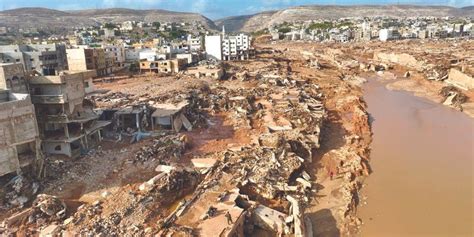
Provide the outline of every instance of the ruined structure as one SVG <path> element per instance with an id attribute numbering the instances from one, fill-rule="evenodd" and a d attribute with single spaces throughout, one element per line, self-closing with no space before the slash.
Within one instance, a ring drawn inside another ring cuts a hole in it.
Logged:
<path id="1" fill-rule="evenodd" d="M 185 59 L 171 59 L 169 60 L 161 60 L 149 61 L 143 60 L 145 61 L 140 61 L 140 72 L 148 72 L 163 73 L 168 74 L 177 73 L 183 70 L 187 64 L 187 60 Z"/>
<path id="2" fill-rule="evenodd" d="M 35 105 L 39 128 L 40 133 L 42 138 L 44 151 L 49 154 L 63 154 L 72 157 L 76 157 L 86 152 L 97 144 L 102 139 L 100 130 L 109 123 L 105 121 L 97 121 L 98 117 L 92 110 L 93 104 L 84 99 L 85 94 L 84 85 L 85 78 L 90 77 L 90 72 L 65 72 L 58 76 L 37 76 L 30 79 L 30 88 L 32 100 Z"/>
<path id="3" fill-rule="evenodd" d="M 23 68 L 23 65 L 18 63 L 8 63 L 6 64 L 0 64 L 0 88 L 5 88 L 9 90 L 14 93 L 28 93 L 28 87 L 26 79 L 26 74 Z"/>
<path id="4" fill-rule="evenodd" d="M 33 165 L 37 168 L 37 171 L 41 171 L 43 159 L 41 151 L 41 145 L 34 107 L 28 94 L 24 93 L 15 93 L 7 89 L 6 84 L 4 80 L 5 76 L 1 80 L 0 87 L 0 172 L 0 176 L 21 170 L 24 166 Z M 7 66 L 1 66 L 0 71 L 9 78 L 8 70 L 13 67 Z M 14 87 L 25 88 L 26 84 L 21 85 L 16 84 Z M 18 83 L 23 81 L 17 80 Z"/>

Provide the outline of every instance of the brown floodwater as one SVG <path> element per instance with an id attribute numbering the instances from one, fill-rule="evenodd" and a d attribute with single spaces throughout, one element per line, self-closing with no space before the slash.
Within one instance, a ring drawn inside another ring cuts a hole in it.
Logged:
<path id="1" fill-rule="evenodd" d="M 373 79 L 364 86 L 364 97 L 368 105 L 368 111 L 371 116 L 373 135 L 371 158 L 371 165 L 373 172 L 365 181 L 366 186 L 362 190 L 362 203 L 368 202 L 359 207 L 358 213 L 362 220 L 361 236 L 473 236 L 473 227 L 474 199 L 473 194 L 474 120 L 463 113 L 402 91 L 390 91 L 381 83 Z"/>

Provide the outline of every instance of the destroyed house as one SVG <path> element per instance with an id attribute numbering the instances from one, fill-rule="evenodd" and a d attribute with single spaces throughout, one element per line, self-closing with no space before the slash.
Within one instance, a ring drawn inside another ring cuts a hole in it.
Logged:
<path id="1" fill-rule="evenodd" d="M 192 130 L 192 125 L 188 119 L 185 116 L 183 111 L 188 104 L 188 102 L 184 101 L 176 105 L 170 104 L 160 104 L 154 105 L 155 110 L 152 115 L 152 128 L 153 130 L 157 129 L 162 130 L 172 130 L 178 132 L 184 127 L 188 131 Z"/>
<path id="2" fill-rule="evenodd" d="M 21 168 L 31 165 L 35 167 L 40 167 L 42 156 L 41 149 L 41 145 L 37 123 L 35 115 L 35 110 L 28 94 L 20 93 L 13 93 L 5 88 L 0 88 L 0 172 L 0 176 L 21 170 Z"/>
<path id="3" fill-rule="evenodd" d="M 87 72 L 64 72 L 60 76 L 39 76 L 29 79 L 31 98 L 35 105 L 40 134 L 43 141 L 43 148 L 46 153 L 51 154 L 61 154 L 70 157 L 76 157 L 87 152 L 90 149 L 97 145 L 102 139 L 101 130 L 111 122 L 104 121 L 98 121 L 98 117 L 93 111 L 93 104 L 84 99 L 85 95 L 84 82 L 86 77 L 91 74 Z"/>
<path id="4" fill-rule="evenodd" d="M 148 124 L 148 116 L 149 112 L 146 106 L 142 106 L 138 105 L 139 106 L 134 106 L 123 108 L 115 112 L 113 116 L 114 122 L 117 128 L 123 131 L 144 131 Z"/>
<path id="5" fill-rule="evenodd" d="M 14 93 L 28 93 L 26 77 L 24 69 L 22 64 L 18 63 L 10 63 L 4 64 L 0 63 L 0 88 L 5 88 L 9 90 Z"/>

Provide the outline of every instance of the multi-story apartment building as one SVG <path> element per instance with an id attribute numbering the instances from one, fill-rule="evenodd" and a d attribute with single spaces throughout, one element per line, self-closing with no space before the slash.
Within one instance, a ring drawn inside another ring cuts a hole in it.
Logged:
<path id="1" fill-rule="evenodd" d="M 43 142 L 43 148 L 46 153 L 51 154 L 61 154 L 70 157 L 76 157 L 87 152 L 91 148 L 98 144 L 102 140 L 101 130 L 111 122 L 98 121 L 98 116 L 93 112 L 92 103 L 84 103 L 85 91 L 83 83 L 96 74 L 92 71 L 85 72 L 64 72 L 60 75 L 56 76 L 40 76 L 32 77 L 29 81 L 32 102 L 35 106 L 40 136 Z"/>
<path id="2" fill-rule="evenodd" d="M 205 43 L 206 51 L 208 58 L 212 58 L 218 60 L 245 60 L 250 57 L 251 43 L 251 37 L 245 34 L 241 34 L 233 36 L 223 35 L 209 36 L 205 36 Z"/>
<path id="3" fill-rule="evenodd" d="M 103 47 L 105 51 L 107 59 L 108 58 L 112 58 L 114 62 L 114 67 L 118 69 L 122 68 L 124 67 L 125 59 L 125 51 L 124 47 L 120 46 L 110 45 L 103 46 Z"/>
<path id="4" fill-rule="evenodd" d="M 188 35 L 187 40 L 188 47 L 190 52 L 198 52 L 203 50 L 203 40 L 201 36 L 193 37 L 192 35 Z"/>
<path id="5" fill-rule="evenodd" d="M 113 62 L 113 58 L 106 57 L 105 49 L 100 48 L 78 48 L 74 49 L 67 49 L 67 54 L 68 66 L 70 71 L 80 71 L 95 70 L 98 76 L 103 76 L 107 75 L 112 72 Z"/>
<path id="6" fill-rule="evenodd" d="M 250 43 L 251 39 L 249 35 L 243 34 L 238 34 L 240 35 L 230 36 L 225 36 L 222 43 L 223 59 L 224 60 L 244 60 L 249 59 L 250 53 Z"/>
<path id="7" fill-rule="evenodd" d="M 146 60 L 140 61 L 140 72 L 147 72 L 164 73 L 169 74 L 173 73 L 177 73 L 184 69 L 187 64 L 187 60 L 185 59 L 170 59 L 168 60 L 156 60 L 150 61 Z"/>
<path id="8" fill-rule="evenodd" d="M 67 70 L 68 65 L 67 61 L 65 44 L 31 44 L 29 45 L 8 45 L 0 46 L 0 63 L 21 63 L 27 72 L 33 71 L 37 74 L 44 75 L 55 75 L 58 71 Z"/>
<path id="9" fill-rule="evenodd" d="M 0 64 L 0 148 L 0 176 L 14 172 L 20 171 L 25 166 L 31 165 L 39 171 L 41 171 L 43 156 L 41 152 L 41 143 L 35 113 L 35 109 L 31 101 L 29 94 L 25 93 L 17 93 L 7 88 L 7 80 L 11 80 L 12 74 L 14 78 L 25 73 L 17 70 L 23 71 L 23 66 L 20 64 Z M 25 79 L 17 81 L 25 85 L 18 85 L 19 88 L 27 88 Z"/>
<path id="10" fill-rule="evenodd" d="M 12 63 L 8 64 L 0 64 L 0 88 L 5 88 L 9 90 L 14 93 L 29 93 L 27 84 L 27 80 L 25 72 L 22 64 L 18 63 Z"/>
<path id="11" fill-rule="evenodd" d="M 390 28 L 388 29 L 381 29 L 379 32 L 379 37 L 380 41 L 382 41 L 395 40 L 400 38 L 400 34 L 398 30 L 394 28 Z"/>

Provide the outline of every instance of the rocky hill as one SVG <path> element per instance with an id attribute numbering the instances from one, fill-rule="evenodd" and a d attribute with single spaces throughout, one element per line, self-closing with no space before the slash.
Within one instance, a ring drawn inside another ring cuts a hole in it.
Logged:
<path id="1" fill-rule="evenodd" d="M 224 25 L 228 31 L 238 31 L 249 32 L 259 30 L 267 27 L 273 24 L 277 24 L 285 22 L 314 20 L 319 19 L 334 19 L 346 17 L 373 17 L 377 16 L 400 17 L 423 16 L 433 16 L 438 17 L 451 16 L 455 17 L 464 16 L 469 16 L 474 17 L 474 7 L 457 8 L 444 6 L 426 6 L 404 5 L 364 5 L 342 6 L 320 5 L 309 5 L 305 6 L 293 7 L 277 11 L 262 12 L 254 15 L 230 17 L 215 21 L 218 27 Z"/>
<path id="2" fill-rule="evenodd" d="M 197 13 L 190 13 L 176 12 L 161 10 L 139 10 L 118 8 L 86 10 L 68 11 L 61 11 L 43 8 L 19 8 L 11 10 L 0 11 L 0 25 L 21 28 L 36 28 L 40 29 L 71 28 L 79 26 L 88 26 L 106 22 L 120 23 L 124 21 L 131 20 L 151 22 L 156 21 L 167 22 L 165 21 L 186 22 L 200 22 L 209 29 L 215 29 L 216 27 L 213 21 Z"/>

